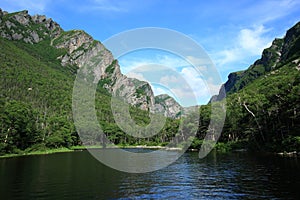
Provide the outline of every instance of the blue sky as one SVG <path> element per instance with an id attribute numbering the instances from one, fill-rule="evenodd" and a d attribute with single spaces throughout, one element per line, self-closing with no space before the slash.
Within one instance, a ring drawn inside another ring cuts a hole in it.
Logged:
<path id="1" fill-rule="evenodd" d="M 58 22 L 64 30 L 77 29 L 82 29 L 98 40 L 103 41 L 120 32 L 135 28 L 150 27 L 159 27 L 171 29 L 178 31 L 190 37 L 200 44 L 208 54 L 216 66 L 220 74 L 222 81 L 225 82 L 229 73 L 235 71 L 245 69 L 257 59 L 259 58 L 263 49 L 269 46 L 273 39 L 277 37 L 283 37 L 287 29 L 300 20 L 300 0 L 242 0 L 238 1 L 220 0 L 201 1 L 195 0 L 188 0 L 184 1 L 176 0 L 126 0 L 122 1 L 114 0 L 83 0 L 79 1 L 71 0 L 0 0 L 0 7 L 9 12 L 27 9 L 32 14 L 44 14 Z M 137 53 L 120 58 L 120 63 L 122 72 L 127 73 L 135 66 L 146 63 L 157 63 L 165 65 L 177 67 L 180 73 L 193 74 L 192 72 L 180 68 L 185 62 L 171 55 L 158 52 L 149 52 Z M 203 97 L 198 103 L 205 103 L 208 99 L 210 95 L 196 94 Z M 158 88 L 154 88 L 156 93 L 161 93 Z M 187 77 L 187 79 L 197 81 L 197 79 Z"/>

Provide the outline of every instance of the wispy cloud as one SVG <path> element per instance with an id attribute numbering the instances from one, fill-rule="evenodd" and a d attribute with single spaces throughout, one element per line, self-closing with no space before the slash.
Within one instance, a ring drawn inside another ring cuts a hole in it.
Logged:
<path id="1" fill-rule="evenodd" d="M 119 58 L 119 63 L 121 67 L 122 72 L 126 74 L 127 73 L 134 69 L 139 68 L 139 67 L 151 64 L 156 64 L 172 68 L 181 68 L 181 67 L 189 65 L 189 63 L 183 59 L 178 57 L 173 56 L 161 55 L 157 55 L 150 58 L 148 56 L 146 57 L 124 57 Z"/>
<path id="2" fill-rule="evenodd" d="M 122 12 L 127 12 L 129 11 L 129 7 L 127 3 L 128 2 L 123 1 L 111 0 L 91 0 L 91 2 L 85 5 L 80 7 L 80 10 L 83 11 L 88 11 L 86 12 L 93 11 L 111 12 L 115 13 Z"/>
<path id="3" fill-rule="evenodd" d="M 248 7 L 245 7 L 241 13 L 242 14 L 240 15 L 247 16 L 257 23 L 264 24 L 271 21 L 284 17 L 297 10 L 300 5 L 300 1 L 296 0 L 270 0 L 266 1 L 261 1 L 260 3 L 254 4 Z"/>
<path id="4" fill-rule="evenodd" d="M 51 1 L 49 0 L 29 0 L 31 1 L 25 0 L 1 0 L 0 6 L 4 8 L 8 11 L 11 12 L 22 10 L 28 10 L 31 12 L 35 13 L 44 12 L 47 6 Z"/>
<path id="5" fill-rule="evenodd" d="M 257 55 L 262 53 L 263 49 L 270 45 L 270 40 L 272 39 L 265 36 L 263 35 L 269 31 L 262 25 L 250 29 L 246 28 L 241 30 L 239 33 L 238 38 L 238 44 L 244 51 L 248 52 L 252 55 Z"/>
<path id="6" fill-rule="evenodd" d="M 130 72 L 125 75 L 130 78 L 134 78 L 140 80 L 140 81 L 144 81 L 148 82 L 148 80 L 144 77 L 142 73 L 138 73 L 133 71 Z"/>
<path id="7" fill-rule="evenodd" d="M 124 1 L 116 0 L 87 0 L 89 1 L 84 3 L 84 4 L 77 7 L 77 10 L 81 12 L 98 12 L 96 11 L 102 12 L 99 14 L 106 14 L 104 15 L 110 14 L 125 13 L 129 13 L 134 12 L 143 8 L 151 5 L 148 1 L 144 1 L 142 4 L 140 0 L 128 0 Z"/>
<path id="8" fill-rule="evenodd" d="M 234 42 L 230 48 L 222 50 L 213 55 L 211 55 L 213 56 L 217 66 L 221 67 L 220 70 L 226 65 L 233 63 L 237 61 L 243 61 L 243 60 L 252 56 L 257 56 L 261 55 L 262 51 L 266 48 L 270 46 L 273 39 L 274 38 L 270 38 L 265 34 L 269 32 L 269 29 L 267 29 L 262 25 L 258 26 L 255 26 L 251 28 L 245 28 L 240 30 L 236 36 L 235 42 Z"/>

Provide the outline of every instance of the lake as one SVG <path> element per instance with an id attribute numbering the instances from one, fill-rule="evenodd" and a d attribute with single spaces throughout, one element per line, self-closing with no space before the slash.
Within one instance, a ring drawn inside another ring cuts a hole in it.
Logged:
<path id="1" fill-rule="evenodd" d="M 161 170 L 142 174 L 131 174 L 114 170 L 100 163 L 86 151 L 79 151 L 75 152 L 51 154 L 0 159 L 0 199 L 6 200 L 15 199 L 184 199 L 296 199 L 300 199 L 300 162 L 295 158 L 284 158 L 272 156 L 260 156 L 244 152 L 224 154 L 213 152 L 203 159 L 198 159 L 198 152 L 187 152 L 173 164 Z"/>

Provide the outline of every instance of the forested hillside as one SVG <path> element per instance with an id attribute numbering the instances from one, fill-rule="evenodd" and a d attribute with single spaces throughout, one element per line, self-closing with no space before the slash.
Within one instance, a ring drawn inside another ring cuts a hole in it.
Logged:
<path id="1" fill-rule="evenodd" d="M 41 150 L 49 148 L 69 147 L 81 144 L 72 119 L 72 90 L 77 71 L 80 65 L 80 55 L 86 55 L 99 47 L 103 51 L 103 46 L 82 31 L 73 31 L 65 32 L 53 21 L 43 16 L 29 16 L 27 11 L 15 13 L 8 13 L 0 11 L 0 18 L 0 62 L 0 71 L 1 75 L 0 84 L 0 154 L 17 153 L 25 150 L 28 151 Z M 170 136 L 177 130 L 178 120 L 168 119 L 164 129 L 155 137 L 147 139 L 136 139 L 127 135 L 117 127 L 114 121 L 111 110 L 111 94 L 109 88 L 111 84 L 107 76 L 99 81 L 95 101 L 98 119 L 106 135 L 116 144 L 146 144 L 151 145 L 164 144 Z M 107 66 L 105 72 L 117 74 L 125 84 L 135 80 L 136 84 L 132 88 L 134 93 L 126 94 L 140 103 L 134 92 L 146 84 L 137 80 L 129 79 L 120 74 L 116 61 L 108 57 L 112 64 Z M 130 114 L 137 124 L 147 125 L 149 121 L 148 110 L 142 109 L 137 105 L 130 106 Z M 74 50 L 70 41 L 75 41 L 81 43 L 82 47 Z M 101 138 L 94 138 L 91 144 L 101 144 Z M 146 98 L 143 90 L 142 94 L 138 94 L 141 102 Z"/>
<path id="2" fill-rule="evenodd" d="M 258 60 L 245 71 L 231 73 L 228 80 L 224 85 L 227 95 L 226 99 L 227 103 L 227 115 L 225 125 L 222 134 L 221 141 L 226 142 L 241 141 L 250 148 L 257 150 L 263 150 L 275 152 L 288 151 L 300 151 L 300 23 L 298 23 L 288 31 L 283 39 L 275 39 L 270 47 L 264 50 L 261 58 Z M 213 97 L 211 101 L 225 101 L 224 95 L 219 94 L 219 96 Z M 203 106 L 203 113 L 207 106 Z M 204 113 L 200 118 L 205 118 Z"/>

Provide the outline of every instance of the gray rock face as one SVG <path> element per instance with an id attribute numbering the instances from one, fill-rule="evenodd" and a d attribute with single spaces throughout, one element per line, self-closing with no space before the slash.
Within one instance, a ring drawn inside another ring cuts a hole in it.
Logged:
<path id="1" fill-rule="evenodd" d="M 103 83 L 103 87 L 108 90 L 112 94 L 121 97 L 128 103 L 132 105 L 140 108 L 144 110 L 149 110 L 153 107 L 154 97 L 153 93 L 149 84 L 145 82 L 140 81 L 136 79 L 129 78 L 122 74 L 118 62 L 114 59 L 112 55 L 100 42 L 96 41 L 89 35 L 83 31 L 77 30 L 66 32 L 52 41 L 52 45 L 58 48 L 67 49 L 67 54 L 61 56 L 57 59 L 60 59 L 63 66 L 70 65 L 75 65 L 80 68 L 88 64 L 91 60 L 95 58 L 99 59 L 99 62 L 93 68 L 94 72 L 95 82 L 99 81 Z"/>
<path id="2" fill-rule="evenodd" d="M 299 38 L 300 32 L 300 22 L 297 23 L 297 24 L 292 27 L 292 28 L 288 30 L 283 40 L 282 55 L 282 60 L 286 60 L 290 57 L 296 52 L 300 45 L 299 44 L 300 36 Z"/>
<path id="3" fill-rule="evenodd" d="M 30 18 L 34 21 L 34 22 L 38 24 L 39 23 L 44 23 L 46 20 L 47 19 L 45 15 L 35 15 Z"/>
<path id="4" fill-rule="evenodd" d="M 40 40 L 39 35 L 34 31 L 30 33 L 31 38 L 33 39 L 33 43 L 38 43 Z"/>
<path id="5" fill-rule="evenodd" d="M 9 13 L 5 11 L 4 11 L 0 8 L 0 17 L 4 16 L 5 15 Z"/>
<path id="6" fill-rule="evenodd" d="M 36 15 L 31 17 L 26 10 L 14 13 L 12 13 L 7 17 L 7 12 L 0 10 L 0 28 L 1 36 L 8 39 L 13 40 L 22 40 L 27 43 L 37 43 L 45 39 L 56 37 L 63 31 L 58 24 L 51 19 L 48 19 L 44 16 Z"/>
<path id="7" fill-rule="evenodd" d="M 111 53 L 99 42 L 92 39 L 93 38 L 83 31 L 78 30 L 67 32 L 56 38 L 52 41 L 54 46 L 57 48 L 67 49 L 68 53 L 59 57 L 63 66 L 70 65 L 75 65 L 80 68 L 87 64 L 92 59 L 96 56 L 100 60 L 96 67 L 93 68 L 96 79 L 93 81 L 102 83 L 103 87 L 113 95 L 123 98 L 126 102 L 143 110 L 147 110 L 153 113 L 162 113 L 168 117 L 176 118 L 180 116 L 181 106 L 172 98 L 167 95 L 161 95 L 155 98 L 151 87 L 148 83 L 133 78 L 129 78 L 121 73 L 119 64 L 113 57 Z M 155 102 L 157 98 L 159 102 Z"/>
<path id="8" fill-rule="evenodd" d="M 69 54 L 71 54 L 76 50 L 79 48 L 82 48 L 83 50 L 87 50 L 91 45 L 93 42 L 94 41 L 92 37 L 84 32 L 85 31 L 78 30 L 74 30 L 72 31 L 68 31 L 56 38 L 52 41 L 54 46 L 57 48 L 63 48 L 67 49 Z"/>
<path id="9" fill-rule="evenodd" d="M 61 48 L 65 49 L 69 52 L 68 53 L 59 57 L 63 66 L 70 65 L 76 65 L 81 68 L 83 62 L 84 64 L 88 58 L 93 55 L 93 52 L 97 52 L 98 50 L 103 49 L 103 47 L 97 46 L 91 47 L 93 40 L 90 36 L 82 31 L 69 31 L 55 38 L 51 41 L 52 45 L 56 47 L 57 48 Z"/>
<path id="10" fill-rule="evenodd" d="M 112 92 L 115 96 L 119 96 L 126 100 L 130 104 L 140 108 L 140 109 L 145 110 L 151 111 L 153 110 L 154 102 L 154 95 L 152 90 L 150 86 L 147 82 L 136 80 L 138 79 L 129 78 L 124 75 L 119 74 L 119 76 L 116 80 L 116 83 L 113 85 Z"/>
<path id="11" fill-rule="evenodd" d="M 29 15 L 27 10 L 19 12 L 15 15 L 14 14 L 12 18 L 14 19 L 21 24 L 26 26 L 29 25 L 30 19 L 31 21 L 31 16 Z"/>
<path id="12" fill-rule="evenodd" d="M 13 23 L 9 21 L 6 21 L 5 24 L 8 29 L 10 29 L 11 27 L 15 27 L 17 26 Z"/>
<path id="13" fill-rule="evenodd" d="M 266 69 L 266 71 L 271 71 L 273 67 L 274 69 L 276 65 L 279 62 L 281 54 L 282 49 L 283 41 L 282 39 L 275 39 L 272 43 L 272 44 L 269 48 L 265 49 L 264 50 L 260 59 L 255 62 L 254 65 L 263 65 Z"/>
<path id="14" fill-rule="evenodd" d="M 19 40 L 23 38 L 23 35 L 22 34 L 14 33 L 12 35 L 12 39 L 15 40 Z"/>
<path id="15" fill-rule="evenodd" d="M 173 118 L 180 118 L 182 114 L 182 108 L 173 98 L 166 94 L 162 94 L 155 97 L 155 102 L 154 109 L 155 113 L 161 113 L 168 117 Z"/>

